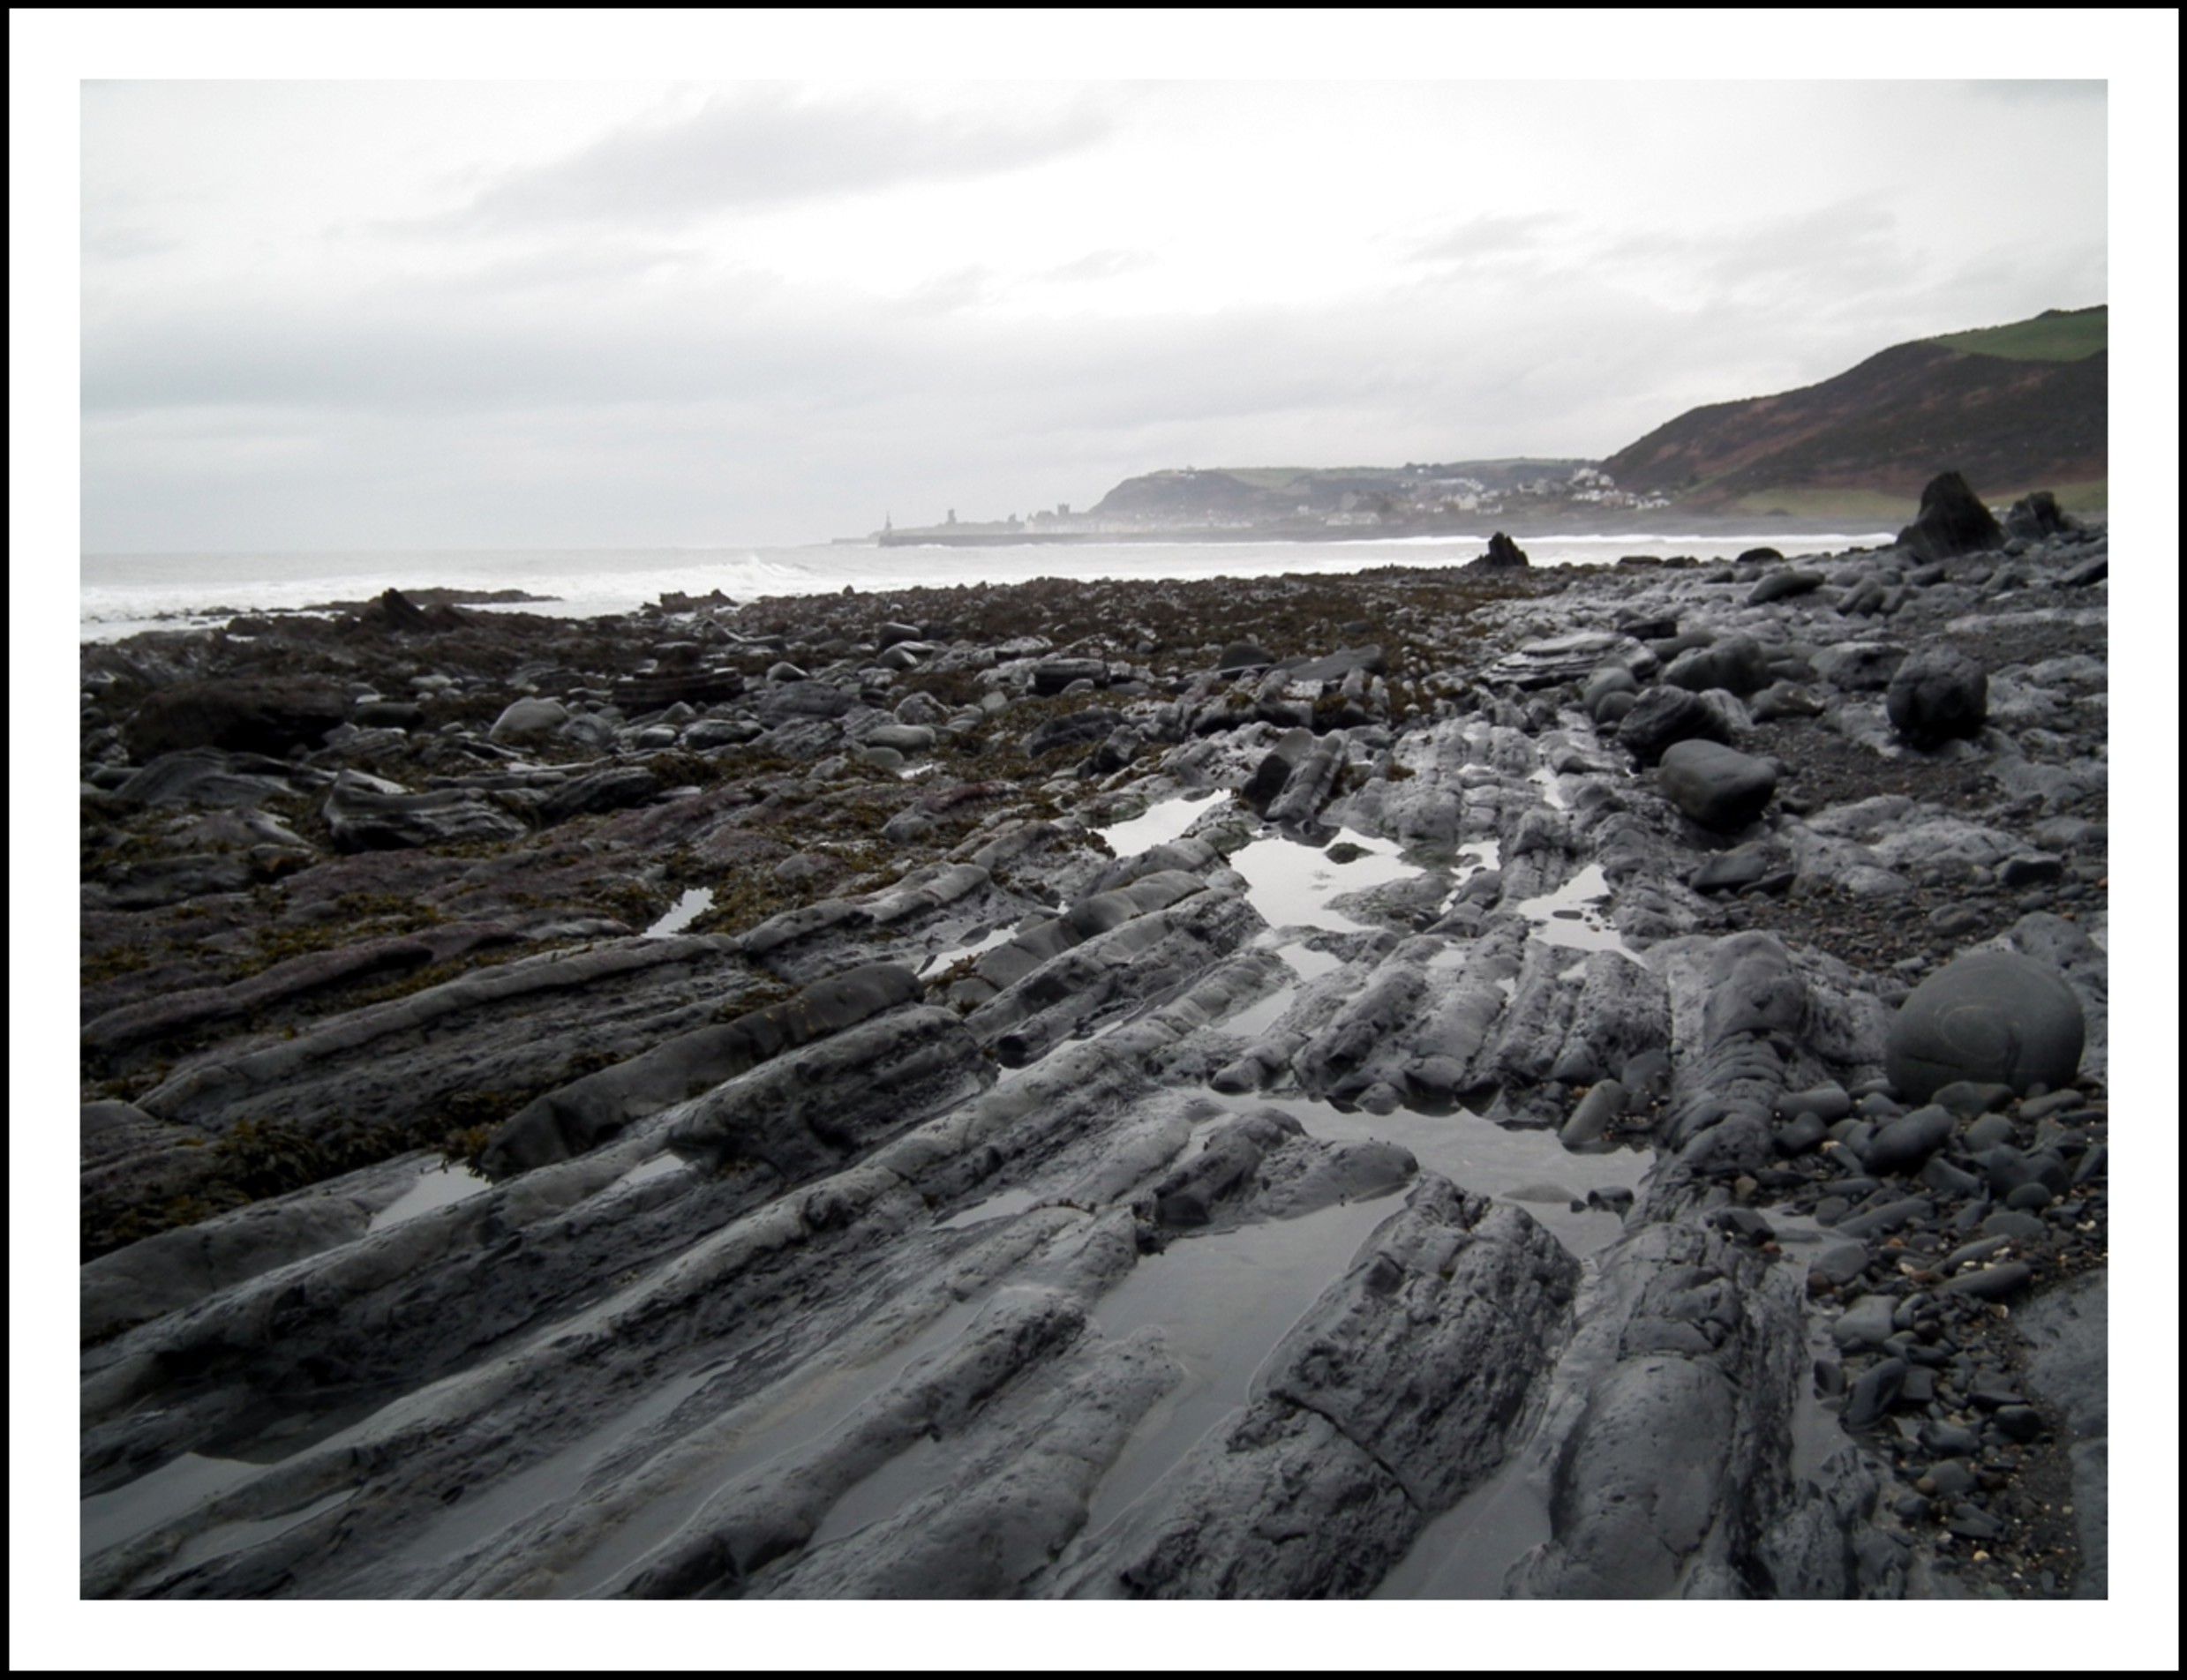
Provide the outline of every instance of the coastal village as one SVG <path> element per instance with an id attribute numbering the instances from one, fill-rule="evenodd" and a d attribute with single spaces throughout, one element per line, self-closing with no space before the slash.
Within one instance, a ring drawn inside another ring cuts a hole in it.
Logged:
<path id="1" fill-rule="evenodd" d="M 1156 472 L 1125 480 L 1090 508 L 1075 512 L 1070 502 L 998 521 L 959 521 L 953 508 L 936 525 L 898 527 L 891 517 L 868 539 L 887 545 L 1018 541 L 1206 537 L 1213 534 L 1298 539 L 1453 533 L 1480 520 L 1521 514 L 1552 517 L 1566 511 L 1649 513 L 1672 505 L 1663 493 L 1629 491 L 1597 466 L 1570 461 L 1518 460 L 1495 462 L 1407 463 L 1400 469 L 1201 470 L 1194 468 Z"/>

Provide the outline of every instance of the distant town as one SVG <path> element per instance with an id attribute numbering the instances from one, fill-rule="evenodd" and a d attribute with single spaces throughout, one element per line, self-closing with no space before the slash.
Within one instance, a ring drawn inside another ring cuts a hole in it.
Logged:
<path id="1" fill-rule="evenodd" d="M 1597 466 L 1581 461 L 1516 460 L 1439 465 L 1412 463 L 1395 469 L 1168 470 L 1125 480 L 1090 508 L 1076 511 L 1069 502 L 1001 520 L 961 521 L 953 507 L 936 524 L 898 526 L 891 516 L 868 539 L 884 544 L 1262 538 L 1309 540 L 1372 536 L 1428 535 L 1473 529 L 1483 521 L 1523 514 L 1536 519 L 1564 513 L 1645 512 L 1670 506 L 1667 495 L 1627 491 Z"/>

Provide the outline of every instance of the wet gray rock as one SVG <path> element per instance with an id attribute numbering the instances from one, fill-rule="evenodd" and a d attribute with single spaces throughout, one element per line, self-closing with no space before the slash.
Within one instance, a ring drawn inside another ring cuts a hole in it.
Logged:
<path id="1" fill-rule="evenodd" d="M 1932 1104 L 1888 1121 L 1875 1134 L 1860 1157 L 1864 1166 L 1871 1173 L 1905 1172 L 1918 1169 L 1929 1156 L 1950 1141 L 1957 1127 L 1950 1110 Z"/>
<path id="2" fill-rule="evenodd" d="M 1908 649 L 1885 643 L 1856 641 L 1834 644 L 1821 649 L 1812 658 L 1817 676 L 1849 692 L 1865 693 L 1887 689 L 1900 665 L 1908 658 Z"/>
<path id="3" fill-rule="evenodd" d="M 1780 680 L 1769 685 L 1752 696 L 1749 704 L 1750 714 L 1757 723 L 1820 716 L 1826 709 L 1820 699 L 1806 687 L 1792 682 Z"/>
<path id="4" fill-rule="evenodd" d="M 513 701 L 499 715 L 489 731 L 489 739 L 500 743 L 511 743 L 542 738 L 558 731 L 570 717 L 569 710 L 558 700 L 538 697 L 527 697 Z"/>
<path id="5" fill-rule="evenodd" d="M 253 806 L 326 784 L 325 773 L 253 754 L 237 754 L 210 747 L 162 754 L 129 776 L 113 790 L 113 799 L 128 805 L 157 806 L 184 804 L 219 806 Z"/>
<path id="6" fill-rule="evenodd" d="M 1617 740 L 1645 768 L 1657 764 L 1669 747 L 1682 740 L 1705 740 L 1729 746 L 1733 734 L 1722 713 L 1703 697 L 1676 687 L 1658 686 L 1649 689 L 1618 723 Z"/>
<path id="7" fill-rule="evenodd" d="M 337 847 L 349 851 L 425 847 L 474 842 L 505 841 L 529 832 L 530 824 L 496 802 L 489 793 L 454 787 L 425 793 L 384 793 L 372 789 L 351 772 L 344 771 L 329 791 L 321 813 Z"/>
<path id="8" fill-rule="evenodd" d="M 2003 525 L 2006 536 L 2037 542 L 2065 532 L 2078 532 L 2081 523 L 2059 507 L 2052 491 L 2039 491 L 2012 502 Z"/>
<path id="9" fill-rule="evenodd" d="M 501 1126 L 484 1153 L 482 1166 L 496 1179 L 584 1152 L 636 1121 L 734 1077 L 785 1052 L 816 1042 L 919 998 L 921 988 L 912 971 L 898 965 L 874 964 L 808 986 L 797 997 L 745 1014 L 733 1021 L 674 1037 L 628 1060 L 573 1082 L 539 1097 Z"/>
<path id="10" fill-rule="evenodd" d="M 1822 574 L 1800 568 L 1790 568 L 1768 574 L 1756 582 L 1747 596 L 1747 605 L 1762 605 L 1810 593 L 1821 588 L 1826 581 Z"/>
<path id="11" fill-rule="evenodd" d="M 576 778 L 551 792 L 538 808 L 542 824 L 554 824 L 579 814 L 624 809 L 647 803 L 661 791 L 662 783 L 653 771 L 640 764 L 609 767 Z"/>
<path id="12" fill-rule="evenodd" d="M 1606 659 L 1629 646 L 1628 637 L 1596 632 L 1581 632 L 1526 643 L 1492 664 L 1484 673 L 1490 681 L 1511 683 L 1522 689 L 1534 689 L 1586 677 Z"/>
<path id="13" fill-rule="evenodd" d="M 1075 683 L 1085 682 L 1097 687 L 1106 685 L 1109 678 L 1109 666 L 1105 661 L 1087 658 L 1063 658 L 1041 661 L 1033 668 L 1032 683 L 1034 694 L 1044 696 L 1060 694 Z"/>
<path id="14" fill-rule="evenodd" d="M 1124 723 L 1122 714 L 1106 708 L 1088 708 L 1081 711 L 1042 723 L 1027 736 L 1026 742 L 1026 755 L 1036 758 L 1063 748 L 1079 746 L 1102 739 Z"/>
<path id="15" fill-rule="evenodd" d="M 1724 832 L 1735 832 L 1752 823 L 1767 806 L 1776 790 L 1777 772 L 1770 763 L 1717 743 L 1696 739 L 1674 742 L 1663 752 L 1657 773 L 1657 785 L 1672 804 L 1702 826 Z"/>
<path id="16" fill-rule="evenodd" d="M 1957 960 L 1914 988 L 1892 1019 L 1886 1048 L 1889 1076 L 1901 1094 L 1919 1101 L 1958 1079 L 2002 1084 L 2024 1092 L 2038 1083 L 2055 1087 L 2070 1083 L 2078 1070 L 2086 1037 L 2081 1003 L 2055 968 L 2010 952 L 1978 950 Z"/>
<path id="17" fill-rule="evenodd" d="M 1506 1594 L 1528 1598 L 1725 1596 L 1754 1564 L 1757 1536 L 1798 1502 L 1789 1465 L 1791 1410 L 1757 1399 L 1803 1362 L 1804 1324 L 1793 1276 L 1731 1240 L 1682 1226 L 1647 1225 L 1612 1246 L 1599 1261 L 1607 1276 L 1632 1275 L 1631 1287 L 1605 1289 L 1582 1307 L 1574 1354 L 1586 1350 L 1592 1374 L 1553 1399 L 1534 1458 L 1549 1467 L 1552 1538 L 1513 1565 Z"/>
<path id="18" fill-rule="evenodd" d="M 1364 1595 L 1406 1550 L 1428 1516 L 1447 1507 L 1502 1463 L 1546 1364 L 1537 1339 L 1563 1318 L 1577 1281 L 1577 1264 L 1520 1209 L 1496 1206 L 1426 1176 L 1267 1361 L 1242 1420 L 1188 1457 L 1144 1540 L 1080 1580 L 1136 1596 L 1320 1597 Z"/>
<path id="19" fill-rule="evenodd" d="M 1662 682 L 1695 693 L 1721 689 L 1743 698 L 1767 686 L 1771 679 L 1768 659 L 1761 645 L 1751 636 L 1734 634 L 1679 655 L 1661 672 Z"/>

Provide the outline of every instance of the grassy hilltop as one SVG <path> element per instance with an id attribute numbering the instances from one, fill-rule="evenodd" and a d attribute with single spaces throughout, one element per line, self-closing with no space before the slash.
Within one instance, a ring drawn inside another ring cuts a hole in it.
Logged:
<path id="1" fill-rule="evenodd" d="M 1623 487 L 1671 495 L 1680 508 L 1700 513 L 1818 514 L 1899 512 L 1935 472 L 1957 468 L 1993 503 L 2038 489 L 2052 489 L 2067 506 L 2086 512 L 2104 506 L 2108 491 L 2108 306 L 2098 306 L 1898 345 L 1821 384 L 1782 394 L 1697 408 L 1659 427 L 1602 463 Z"/>

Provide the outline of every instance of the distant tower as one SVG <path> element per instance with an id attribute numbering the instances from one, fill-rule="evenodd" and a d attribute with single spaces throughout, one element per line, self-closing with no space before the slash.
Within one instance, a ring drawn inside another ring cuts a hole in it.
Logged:
<path id="1" fill-rule="evenodd" d="M 953 507 L 947 511 L 945 523 L 953 526 L 957 521 L 957 517 Z"/>
<path id="2" fill-rule="evenodd" d="M 884 531 L 892 530 L 892 514 L 884 513 Z"/>

